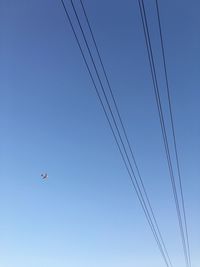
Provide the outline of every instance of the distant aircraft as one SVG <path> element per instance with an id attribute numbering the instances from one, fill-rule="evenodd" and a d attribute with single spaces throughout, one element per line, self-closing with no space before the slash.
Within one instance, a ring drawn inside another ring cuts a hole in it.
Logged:
<path id="1" fill-rule="evenodd" d="M 43 174 L 41 174 L 42 179 L 47 179 L 48 177 L 47 173 Z"/>

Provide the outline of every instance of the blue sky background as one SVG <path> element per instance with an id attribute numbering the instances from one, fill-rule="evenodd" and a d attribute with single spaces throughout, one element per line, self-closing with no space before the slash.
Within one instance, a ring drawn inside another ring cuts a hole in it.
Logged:
<path id="1" fill-rule="evenodd" d="M 75 267 L 132 267 L 156 267 L 164 264 L 135 194 L 133 190 L 101 108 L 94 91 L 88 74 L 59 0 L 28 1 L 0 0 L 0 7 L 0 140 L 0 212 L 0 265 L 6 267 L 62 267 L 66 266 Z M 174 265 L 179 267 L 184 265 L 176 214 L 163 146 L 144 40 L 137 1 L 132 0 L 120 1 L 88 1 L 84 0 L 104 62 L 148 192 Z M 200 92 L 199 88 L 200 80 L 199 72 L 200 56 L 199 52 L 200 38 L 199 1 L 185 1 L 159 1 L 165 43 L 168 71 L 172 94 L 172 100 L 185 196 L 191 251 L 192 267 L 199 266 L 200 226 L 199 203 L 200 182 L 199 178 L 200 138 L 199 106 Z M 168 114 L 155 8 L 155 1 L 145 1 L 147 10 L 166 120 L 169 118 Z M 45 181 L 41 180 L 40 173 L 47 171 L 50 178 Z M 75 1 L 79 14 L 83 20 L 79 1 Z"/>

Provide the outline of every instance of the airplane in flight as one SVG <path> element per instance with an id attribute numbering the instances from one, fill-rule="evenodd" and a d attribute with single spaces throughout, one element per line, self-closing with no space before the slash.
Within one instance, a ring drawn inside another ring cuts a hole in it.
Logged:
<path id="1" fill-rule="evenodd" d="M 48 178 L 48 174 L 46 172 L 45 174 L 41 174 L 42 179 L 47 179 Z"/>

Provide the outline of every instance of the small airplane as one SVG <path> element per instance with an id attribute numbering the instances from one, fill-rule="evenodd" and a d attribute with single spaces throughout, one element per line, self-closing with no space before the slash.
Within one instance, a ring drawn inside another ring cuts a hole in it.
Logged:
<path id="1" fill-rule="evenodd" d="M 42 179 L 47 179 L 48 178 L 48 174 L 46 172 L 45 174 L 41 174 Z"/>

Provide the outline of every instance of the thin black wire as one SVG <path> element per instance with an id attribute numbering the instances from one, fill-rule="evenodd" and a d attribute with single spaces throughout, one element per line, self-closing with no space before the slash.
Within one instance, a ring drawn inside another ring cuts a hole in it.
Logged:
<path id="1" fill-rule="evenodd" d="M 97 76 L 99 81 L 105 98 L 114 123 L 117 130 L 118 135 L 122 144 L 124 152 L 128 161 L 130 167 L 136 183 L 138 189 L 143 199 L 143 198 L 142 193 L 140 188 L 136 177 L 134 172 L 128 155 L 123 141 L 118 127 L 114 116 L 110 105 L 104 88 L 97 70 L 96 64 L 95 63 L 90 49 L 84 32 L 81 24 L 79 18 L 72 0 L 71 1 L 72 7 L 74 11 L 76 17 L 80 28 L 86 45 L 90 56 L 95 70 Z M 145 192 L 146 193 L 142 179 L 141 182 L 143 185 L 143 189 Z M 150 204 L 148 196 L 146 195 L 147 198 L 150 206 L 152 205 Z M 134 163 L 136 164 L 135 158 L 133 154 Z M 146 204 L 144 200 L 143 200 L 145 205 L 146 208 Z M 153 212 L 152 207 L 151 207 L 151 211 Z M 162 235 L 161 237 L 162 241 L 163 241 Z M 166 246 L 164 245 L 165 249 L 166 251 Z M 118 112 L 118 113 L 120 117 L 119 110 Z M 171 261 L 169 259 L 170 263 L 171 265 Z M 131 144 L 128 141 L 129 145 Z M 155 217 L 153 213 L 154 218 L 155 220 Z M 157 226 L 158 228 L 158 225 L 156 221 Z M 159 227 L 158 230 L 160 233 Z M 137 165 L 136 165 L 137 169 L 138 169 Z M 169 256 L 167 252 L 168 258 Z M 116 102 L 115 103 L 116 105 Z M 124 130 L 124 127 L 123 128 Z M 127 138 L 127 135 L 126 136 Z M 139 170 L 138 171 L 139 173 Z M 141 176 L 140 177 L 141 179 Z M 161 236 L 161 233 L 160 234 Z M 163 243 L 164 244 L 164 241 Z"/>
<path id="2" fill-rule="evenodd" d="M 97 70 L 96 64 L 95 63 L 90 49 L 82 27 L 78 16 L 74 5 L 72 0 L 71 2 L 72 6 L 80 28 L 83 35 L 84 40 L 85 42 L 90 56 L 94 67 L 95 69 L 96 74 L 100 83 L 101 87 L 102 90 L 108 106 L 115 126 L 117 130 L 118 135 L 120 139 L 122 146 L 130 167 L 133 175 L 134 175 L 135 181 L 138 189 L 142 197 L 142 193 L 140 189 L 139 185 L 135 176 L 133 168 L 128 155 L 123 141 L 118 127 L 113 113 L 110 105 L 104 88 Z M 146 207 L 146 204 L 145 205 Z"/>
<path id="3" fill-rule="evenodd" d="M 113 90 L 110 83 L 105 67 L 103 63 L 102 58 L 99 51 L 97 43 L 95 39 L 93 31 L 84 5 L 82 0 L 80 0 L 81 5 L 85 16 L 88 27 L 90 31 L 95 48 L 97 52 L 100 63 L 102 67 L 103 72 L 106 79 L 109 90 L 110 93 L 117 113 L 118 117 L 123 130 L 124 135 L 134 163 L 135 167 L 137 171 L 138 176 L 148 204 L 154 221 L 164 249 L 167 257 L 171 266 L 172 266 L 171 260 L 170 258 L 167 250 L 161 233 L 152 207 L 143 181 L 141 175 L 140 171 L 133 153 L 132 147 L 129 140 L 123 121 L 114 95 Z"/>
<path id="4" fill-rule="evenodd" d="M 177 169 L 178 171 L 179 184 L 180 188 L 182 205 L 183 209 L 183 213 L 185 228 L 187 245 L 188 253 L 188 257 L 190 266 L 191 266 L 191 262 L 190 249 L 188 233 L 187 221 L 186 217 L 185 204 L 183 190 L 182 184 L 182 180 L 180 168 L 178 152 L 177 147 L 176 137 L 175 130 L 173 115 L 172 108 L 170 91 L 169 86 L 168 74 L 167 69 L 165 53 L 164 44 L 162 33 L 162 28 L 161 24 L 160 13 L 159 9 L 158 0 L 156 0 L 156 7 L 158 22 L 159 28 L 159 32 L 161 44 L 162 54 L 164 70 L 166 83 L 167 93 L 169 107 L 171 124 L 172 128 L 173 138 L 175 152 Z"/>
<path id="5" fill-rule="evenodd" d="M 150 66 L 154 89 L 156 100 L 158 110 L 162 133 L 167 159 L 172 186 L 175 203 L 177 212 L 178 219 L 181 236 L 186 264 L 188 267 L 188 261 L 186 245 L 184 232 L 183 229 L 182 219 L 179 204 L 178 198 L 175 181 L 173 170 L 172 166 L 171 159 L 166 131 L 165 122 L 164 124 L 164 119 L 161 102 L 156 73 L 153 54 L 151 46 L 150 36 L 149 33 L 147 19 L 143 0 L 138 0 L 142 21 L 143 29 L 145 37 L 145 41 L 147 49 Z"/>
<path id="6" fill-rule="evenodd" d="M 77 43 L 80 50 L 90 76 L 96 92 L 99 100 L 103 109 L 105 115 L 110 127 L 115 140 L 123 161 L 127 170 L 133 186 L 135 190 L 140 203 L 144 212 L 146 218 L 151 229 L 158 246 L 161 253 L 167 266 L 169 267 L 168 263 L 166 258 L 162 247 L 158 237 L 154 226 L 150 216 L 145 202 L 143 198 L 139 187 L 138 186 L 136 178 L 133 171 L 133 175 L 136 182 L 136 186 L 135 184 L 132 176 L 128 167 L 122 151 L 115 133 L 104 105 L 96 85 L 90 69 L 83 51 L 78 38 L 67 10 L 65 4 L 63 0 L 61 0 L 62 5 L 66 14 L 71 27 L 75 37 Z"/>
<path id="7" fill-rule="evenodd" d="M 143 13 L 141 12 L 141 16 L 144 12 L 144 19 L 143 23 L 144 23 L 146 28 L 145 32 L 146 36 L 145 38 L 147 39 L 146 42 L 149 47 L 149 48 L 148 52 L 150 57 L 149 59 L 153 68 L 153 74 L 152 79 L 154 76 L 156 87 L 156 97 L 157 105 L 159 105 L 159 113 L 161 124 L 162 130 L 164 141 L 165 147 L 168 163 L 172 185 L 175 201 L 177 212 L 178 217 L 179 221 L 179 225 L 181 233 L 183 248 L 186 261 L 186 265 L 188 264 L 187 251 L 185 242 L 185 238 L 183 229 L 181 216 L 176 187 L 171 160 L 168 144 L 166 132 L 163 115 L 162 110 L 161 102 L 160 99 L 158 86 L 156 74 L 154 62 L 150 39 L 147 22 L 145 10 L 143 0 L 142 3 L 142 8 L 140 5 L 141 11 L 143 10 Z"/>
<path id="8" fill-rule="evenodd" d="M 133 185 L 135 189 L 140 202 L 143 208 L 144 208 L 142 201 L 136 188 L 130 172 L 124 157 L 114 131 L 112 125 L 110 121 L 103 103 L 98 92 L 98 90 L 95 83 L 92 75 L 85 57 L 82 49 L 80 45 L 80 43 L 78 39 L 72 23 L 70 18 L 63 1 L 61 0 L 62 3 L 66 14 L 70 23 L 71 26 L 77 42 L 82 55 L 85 63 L 88 70 L 97 94 L 104 111 L 105 114 L 108 121 L 116 142 L 126 168 L 131 179 Z M 147 219 L 152 230 L 155 235 L 156 240 L 158 240 L 156 237 L 155 231 L 153 228 L 152 223 L 151 223 L 145 210 L 146 209 L 143 209 L 144 212 Z"/>

